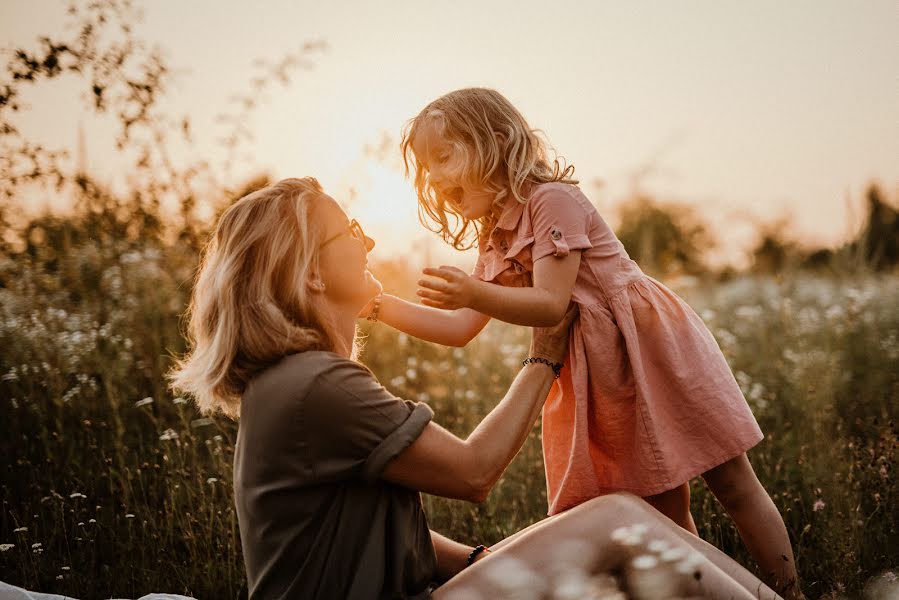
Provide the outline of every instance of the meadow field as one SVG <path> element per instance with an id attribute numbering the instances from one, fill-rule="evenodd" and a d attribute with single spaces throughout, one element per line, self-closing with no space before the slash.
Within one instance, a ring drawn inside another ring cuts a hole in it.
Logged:
<path id="1" fill-rule="evenodd" d="M 3 417 L 0 534 L 0 580 L 27 588 L 84 598 L 135 597 L 154 591 L 182 593 L 199 598 L 242 598 L 246 588 L 231 488 L 231 467 L 237 423 L 199 415 L 189 399 L 172 396 L 163 379 L 173 354 L 185 350 L 179 331 L 196 257 L 175 245 L 78 242 L 50 236 L 32 253 L 7 254 L 0 262 L 0 406 Z M 895 470 L 899 432 L 899 278 L 871 273 L 827 276 L 795 273 L 775 277 L 743 276 L 724 281 L 682 279 L 669 282 L 697 310 L 714 333 L 767 437 L 749 454 L 759 476 L 786 519 L 807 596 L 856 597 L 872 576 L 888 577 L 899 564 L 899 491 Z M 526 353 L 529 331 L 495 322 L 465 348 L 444 348 L 415 340 L 379 324 L 362 324 L 367 341 L 362 359 L 393 393 L 432 405 L 437 421 L 460 435 L 466 436 L 503 394 Z M 466 542 L 490 544 L 544 517 L 546 502 L 539 425 L 487 501 L 478 505 L 424 496 L 431 528 Z M 693 512 L 702 537 L 753 568 L 732 524 L 699 480 L 693 486 Z M 396 264 L 380 266 L 398 292 L 411 297 L 413 274 Z"/>

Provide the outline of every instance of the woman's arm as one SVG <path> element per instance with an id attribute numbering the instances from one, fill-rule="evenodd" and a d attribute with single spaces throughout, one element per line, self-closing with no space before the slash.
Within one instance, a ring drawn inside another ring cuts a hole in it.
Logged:
<path id="1" fill-rule="evenodd" d="M 430 529 L 430 535 L 437 559 L 437 564 L 438 580 L 445 581 L 453 577 L 464 569 L 467 565 L 468 557 L 473 548 L 464 544 L 454 541 Z"/>
<path id="2" fill-rule="evenodd" d="M 442 310 L 409 302 L 395 296 L 383 294 L 378 316 L 379 320 L 398 330 L 423 340 L 447 346 L 463 347 L 475 337 L 489 321 L 490 317 L 469 308 L 460 308 L 452 311 Z"/>
<path id="3" fill-rule="evenodd" d="M 429 423 L 416 440 L 387 465 L 381 476 L 388 481 L 431 494 L 477 502 L 483 501 L 526 440 L 553 382 L 553 371 L 546 365 L 537 362 L 521 369 L 503 400 L 490 412 L 465 441 L 433 422 Z M 577 313 L 576 306 L 572 308 L 555 328 L 535 331 L 531 346 L 531 356 L 540 356 L 554 363 L 561 362 L 567 353 L 568 330 Z"/>
<path id="4" fill-rule="evenodd" d="M 571 251 L 567 256 L 559 258 L 549 255 L 534 261 L 534 287 L 506 287 L 481 281 L 454 267 L 443 266 L 437 269 L 425 269 L 423 273 L 439 278 L 435 280 L 420 280 L 418 293 L 425 305 L 440 309 L 457 309 L 467 307 L 480 313 L 512 324 L 541 327 L 552 326 L 560 321 L 569 303 L 580 263 L 580 251 Z"/>

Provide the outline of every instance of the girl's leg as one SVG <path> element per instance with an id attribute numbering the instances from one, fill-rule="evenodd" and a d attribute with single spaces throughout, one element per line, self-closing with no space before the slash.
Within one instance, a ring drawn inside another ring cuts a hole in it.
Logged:
<path id="1" fill-rule="evenodd" d="M 703 474 L 703 478 L 713 493 L 725 508 L 733 520 L 745 544 L 758 564 L 766 581 L 789 598 L 802 598 L 791 545 L 783 520 L 775 505 L 757 478 L 745 453 Z"/>
<path id="2" fill-rule="evenodd" d="M 673 489 L 652 496 L 644 497 L 645 501 L 687 531 L 698 536 L 698 531 L 690 511 L 690 494 L 689 481 Z"/>
<path id="3" fill-rule="evenodd" d="M 435 591 L 434 598 L 462 598 L 468 593 L 485 595 L 496 575 L 494 566 L 501 570 L 507 567 L 499 557 L 512 557 L 522 562 L 533 572 L 544 579 L 558 568 L 556 551 L 567 542 L 578 541 L 592 545 L 598 552 L 600 562 L 607 568 L 619 568 L 628 558 L 610 536 L 616 528 L 642 523 L 649 525 L 649 538 L 667 542 L 671 546 L 695 549 L 707 558 L 699 567 L 702 574 L 700 590 L 694 590 L 694 595 L 725 599 L 776 599 L 776 595 L 761 582 L 736 563 L 698 538 L 682 530 L 638 498 L 627 494 L 613 494 L 591 500 L 532 526 L 509 542 L 495 545 L 493 552 L 466 569 Z"/>

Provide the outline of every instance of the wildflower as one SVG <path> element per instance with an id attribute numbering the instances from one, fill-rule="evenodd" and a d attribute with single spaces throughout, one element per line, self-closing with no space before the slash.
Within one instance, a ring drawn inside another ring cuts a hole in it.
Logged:
<path id="1" fill-rule="evenodd" d="M 71 499 L 78 498 L 83 498 L 87 499 L 85 495 L 79 492 L 75 492 L 69 495 L 70 500 Z"/>
<path id="2" fill-rule="evenodd" d="M 205 426 L 211 425 L 215 422 L 210 418 L 199 418 L 191 421 L 191 428 L 197 428 Z"/>
<path id="3" fill-rule="evenodd" d="M 406 378 L 409 380 L 413 380 L 417 377 L 417 373 L 415 369 L 409 368 L 406 372 Z"/>
<path id="4" fill-rule="evenodd" d="M 20 533 L 27 532 L 29 528 L 25 527 L 20 527 L 13 530 L 14 533 Z"/>
<path id="5" fill-rule="evenodd" d="M 131 513 L 127 513 L 125 516 L 126 519 L 131 519 L 135 518 L 135 515 Z"/>
<path id="6" fill-rule="evenodd" d="M 15 547 L 15 545 L 13 544 L 0 544 L 0 552 L 5 552 Z"/>
<path id="7" fill-rule="evenodd" d="M 213 484 L 217 482 L 218 480 L 218 479 L 214 477 L 211 477 L 206 480 L 207 485 L 208 484 Z"/>
<path id="8" fill-rule="evenodd" d="M 159 436 L 160 441 L 164 441 L 177 440 L 179 436 L 173 429 L 169 428 L 164 431 L 162 435 Z"/>
<path id="9" fill-rule="evenodd" d="M 135 403 L 135 407 L 139 407 L 151 404 L 153 403 L 153 398 L 151 397 L 147 397 L 140 400 Z"/>
<path id="10" fill-rule="evenodd" d="M 173 399 L 173 403 L 176 404 L 184 404 L 187 402 L 185 398 L 181 397 L 177 397 Z"/>
<path id="11" fill-rule="evenodd" d="M 70 569 L 70 567 L 68 566 L 63 566 L 62 565 L 61 570 L 65 571 L 69 571 Z"/>
<path id="12" fill-rule="evenodd" d="M 823 510 L 826 505 L 824 501 L 820 499 L 817 499 L 814 503 L 812 509 L 813 507 L 813 512 L 817 512 L 821 510 Z"/>
<path id="13" fill-rule="evenodd" d="M 91 519 L 87 522 L 90 524 L 95 524 L 97 522 L 96 519 Z"/>

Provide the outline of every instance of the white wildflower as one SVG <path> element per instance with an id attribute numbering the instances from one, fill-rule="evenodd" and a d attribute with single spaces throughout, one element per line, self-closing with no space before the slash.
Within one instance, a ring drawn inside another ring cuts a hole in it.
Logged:
<path id="1" fill-rule="evenodd" d="M 179 434 L 170 428 L 165 430 L 159 438 L 160 441 L 164 441 L 177 440 L 179 436 Z"/>
<path id="2" fill-rule="evenodd" d="M 135 403 L 135 407 L 139 407 L 147 405 L 152 404 L 154 400 L 153 399 L 152 397 L 145 397 Z"/>
<path id="3" fill-rule="evenodd" d="M 5 552 L 15 547 L 15 544 L 11 544 L 7 543 L 8 544 L 0 544 L 0 552 Z"/>

